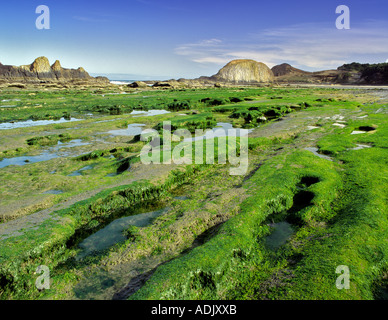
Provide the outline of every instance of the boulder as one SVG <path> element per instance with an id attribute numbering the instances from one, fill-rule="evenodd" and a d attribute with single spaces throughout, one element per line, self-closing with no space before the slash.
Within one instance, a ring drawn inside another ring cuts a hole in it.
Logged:
<path id="1" fill-rule="evenodd" d="M 30 66 L 30 71 L 36 73 L 48 73 L 52 72 L 51 67 L 49 63 L 49 60 L 45 57 L 38 57 Z"/>
<path id="2" fill-rule="evenodd" d="M 270 68 L 263 63 L 252 60 L 246 59 L 241 59 L 237 60 L 234 60 L 230 62 L 221 69 L 219 71 L 216 75 L 213 75 L 210 79 L 217 82 L 249 83 L 264 83 L 273 82 L 274 78 L 273 73 Z"/>
<path id="3" fill-rule="evenodd" d="M 155 82 L 152 86 L 153 87 L 172 87 L 172 85 L 168 82 L 159 81 Z"/>
<path id="4" fill-rule="evenodd" d="M 136 81 L 132 83 L 127 85 L 128 87 L 133 88 L 147 88 L 148 86 L 145 82 L 141 81 Z"/>

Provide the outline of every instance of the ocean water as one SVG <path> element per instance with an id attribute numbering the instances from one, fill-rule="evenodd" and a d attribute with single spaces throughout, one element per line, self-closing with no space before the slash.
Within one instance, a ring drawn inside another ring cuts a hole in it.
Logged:
<path id="1" fill-rule="evenodd" d="M 140 80 L 110 80 L 110 83 L 120 85 L 127 85 L 136 81 L 142 81 Z"/>
<path id="2" fill-rule="evenodd" d="M 132 83 L 136 81 L 150 81 L 148 80 L 142 80 L 136 79 L 138 80 L 110 80 L 111 85 L 112 84 L 121 85 L 127 85 Z"/>

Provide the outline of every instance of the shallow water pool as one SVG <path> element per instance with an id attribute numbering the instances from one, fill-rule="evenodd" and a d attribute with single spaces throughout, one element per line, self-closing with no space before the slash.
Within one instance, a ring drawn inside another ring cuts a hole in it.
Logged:
<path id="1" fill-rule="evenodd" d="M 126 240 L 126 238 L 122 232 L 132 225 L 138 227 L 144 227 L 150 224 L 153 219 L 165 213 L 168 209 L 166 208 L 160 210 L 124 217 L 115 220 L 102 229 L 91 235 L 82 241 L 78 246 L 83 250 L 79 253 L 78 258 L 84 257 L 95 251 L 100 251 L 109 248 L 115 244 Z"/>
<path id="2" fill-rule="evenodd" d="M 81 119 L 72 118 L 69 120 L 63 119 L 65 118 L 61 118 L 58 120 L 35 120 L 37 121 L 31 120 L 24 121 L 10 122 L 0 123 L 0 130 L 5 130 L 28 127 L 46 125 L 64 123 L 76 121 L 80 121 Z"/>
<path id="3" fill-rule="evenodd" d="M 266 237 L 266 244 L 271 250 L 275 250 L 276 249 L 287 242 L 287 241 L 294 232 L 294 231 L 290 223 L 284 221 L 282 222 L 276 223 L 272 225 L 271 225 L 274 229 L 274 230 L 270 235 Z"/>

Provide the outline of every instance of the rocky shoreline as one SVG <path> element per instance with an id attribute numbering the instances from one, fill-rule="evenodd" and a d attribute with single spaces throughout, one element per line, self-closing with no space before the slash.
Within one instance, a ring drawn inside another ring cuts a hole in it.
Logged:
<path id="1" fill-rule="evenodd" d="M 81 66 L 77 69 L 69 69 L 63 68 L 57 59 L 51 66 L 47 57 L 39 57 L 29 65 L 16 66 L 0 64 L 0 88 L 13 87 L 20 89 L 41 88 L 66 89 L 88 87 L 104 88 L 111 87 L 125 91 L 126 88 L 145 89 L 153 88 L 161 90 L 166 89 L 177 89 L 215 87 L 252 86 L 260 87 L 278 85 L 303 85 L 307 84 L 328 85 L 384 85 L 384 74 L 378 74 L 368 78 L 373 79 L 368 82 L 360 71 L 351 69 L 351 65 L 346 65 L 333 70 L 325 70 L 317 72 L 308 72 L 293 67 L 285 63 L 275 66 L 271 69 L 263 63 L 248 59 L 233 60 L 218 71 L 214 76 L 204 76 L 194 79 L 187 79 L 181 78 L 162 81 L 155 80 L 151 81 L 136 81 L 127 85 L 111 83 L 107 77 L 98 76 L 93 78 Z M 378 78 L 380 81 L 371 81 Z"/>

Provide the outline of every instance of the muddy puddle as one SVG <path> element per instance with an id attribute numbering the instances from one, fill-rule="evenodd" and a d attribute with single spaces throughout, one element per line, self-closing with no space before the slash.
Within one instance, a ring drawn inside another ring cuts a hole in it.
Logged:
<path id="1" fill-rule="evenodd" d="M 65 123 L 77 121 L 80 121 L 81 119 L 72 118 L 69 120 L 62 117 L 58 120 L 30 120 L 24 121 L 10 122 L 0 123 L 0 130 L 4 130 L 20 128 L 24 128 L 29 127 L 46 125 L 55 124 Z"/>

